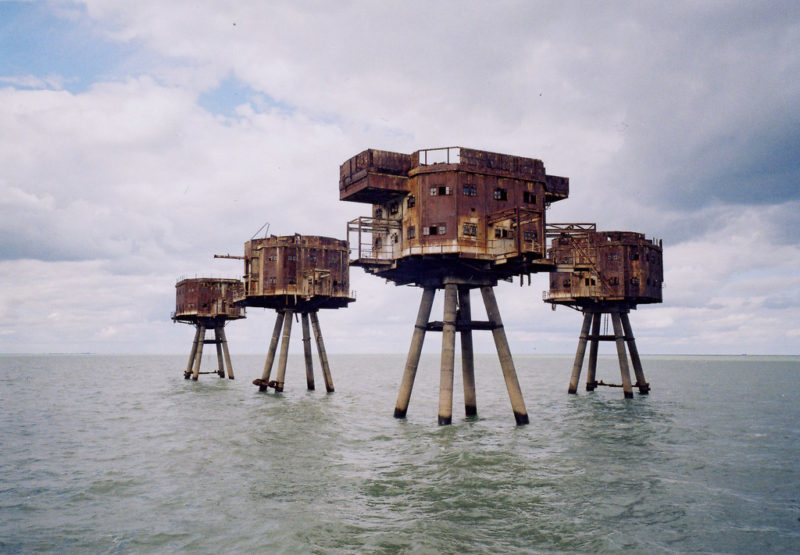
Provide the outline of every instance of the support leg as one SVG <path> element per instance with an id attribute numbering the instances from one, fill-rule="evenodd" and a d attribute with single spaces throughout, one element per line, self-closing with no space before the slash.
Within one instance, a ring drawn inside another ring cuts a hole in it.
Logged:
<path id="1" fill-rule="evenodd" d="M 489 320 L 493 325 L 493 336 L 507 388 L 517 425 L 522 425 L 530 423 L 520 388 L 518 380 L 497 304 L 492 287 L 480 287 Z"/>
<path id="2" fill-rule="evenodd" d="M 625 398 L 633 398 L 633 394 L 629 368 L 627 358 L 627 354 L 625 348 L 625 340 L 619 313 L 615 312 L 611 314 L 615 337 L 615 340 L 620 368 L 624 394 Z"/>
<path id="3" fill-rule="evenodd" d="M 435 294 L 435 288 L 425 288 L 422 297 L 417 317 L 410 347 L 403 375 L 394 413 L 394 418 L 405 418 L 418 366 L 427 326 Z"/>
<path id="4" fill-rule="evenodd" d="M 592 391 L 597 388 L 596 372 L 598 349 L 599 342 L 598 338 L 600 330 L 602 314 L 596 311 L 593 315 L 591 334 L 591 338 L 587 375 L 586 391 Z"/>
<path id="5" fill-rule="evenodd" d="M 452 421 L 453 387 L 454 379 L 455 324 L 456 317 L 457 284 L 446 284 L 445 289 L 441 360 L 438 425 L 449 425 Z"/>
<path id="6" fill-rule="evenodd" d="M 316 312 L 311 312 L 310 316 L 312 328 L 314 334 L 323 375 L 326 386 L 326 391 L 330 393 L 334 392 L 334 385 L 326 351 L 317 314 Z"/>
<path id="7" fill-rule="evenodd" d="M 577 388 L 583 364 L 590 326 L 592 319 L 592 314 L 588 312 L 585 312 L 580 336 L 568 389 L 568 393 L 573 394 L 577 393 Z"/>
<path id="8" fill-rule="evenodd" d="M 308 313 L 304 312 L 301 314 L 302 330 L 302 341 L 303 343 L 307 383 L 307 389 L 311 391 L 315 390 L 312 355 L 310 341 L 309 318 Z"/>
<path id="9" fill-rule="evenodd" d="M 477 406 L 474 371 L 474 362 L 472 332 L 471 330 L 463 330 L 460 332 L 462 363 L 462 378 L 464 390 L 464 395 L 465 413 L 467 417 L 472 417 L 477 415 Z M 458 299 L 460 315 L 460 321 L 465 322 L 471 322 L 470 290 L 466 287 L 459 287 L 458 292 Z"/>
<path id="10" fill-rule="evenodd" d="M 284 389 L 284 385 L 285 375 L 288 358 L 288 352 L 290 340 L 293 317 L 294 313 L 290 310 L 286 310 L 283 326 L 283 334 L 282 334 L 277 378 L 275 386 L 275 392 L 282 392 Z"/>
<path id="11" fill-rule="evenodd" d="M 649 385 L 646 381 L 635 340 L 627 313 L 621 313 L 620 316 L 626 340 L 634 369 L 634 373 L 637 381 L 635 385 L 638 387 L 640 394 L 648 394 L 650 389 Z"/>
<path id="12" fill-rule="evenodd" d="M 187 366 L 184 373 L 184 378 L 189 379 L 191 375 L 196 355 L 200 333 L 200 326 L 196 324 L 196 330 Z"/>
<path id="13" fill-rule="evenodd" d="M 261 392 L 266 391 L 271 373 L 272 366 L 274 362 L 275 355 L 280 337 L 281 329 L 286 315 L 282 312 L 277 312 L 276 319 L 263 372 L 261 379 L 254 380 L 254 385 L 258 385 Z"/>
<path id="14" fill-rule="evenodd" d="M 227 369 L 227 373 L 228 379 L 234 379 L 234 372 L 232 366 L 225 332 L 224 327 L 220 327 L 219 331 L 222 343 L 222 348 Z"/>
<path id="15" fill-rule="evenodd" d="M 198 380 L 201 363 L 206 330 L 205 326 L 201 325 L 199 327 L 199 336 L 196 353 L 192 378 L 194 381 Z"/>
<path id="16" fill-rule="evenodd" d="M 225 377 L 225 368 L 222 353 L 222 347 L 219 332 L 220 328 L 215 326 L 214 331 L 216 352 L 217 356 L 218 368 L 218 375 L 221 379 Z"/>

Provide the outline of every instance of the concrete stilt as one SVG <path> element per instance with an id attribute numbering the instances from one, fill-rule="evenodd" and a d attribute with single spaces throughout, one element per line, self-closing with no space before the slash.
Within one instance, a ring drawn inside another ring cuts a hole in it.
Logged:
<path id="1" fill-rule="evenodd" d="M 590 347 L 587 374 L 586 391 L 592 391 L 597 388 L 596 374 L 597 360 L 599 341 L 598 337 L 600 332 L 601 320 L 602 315 L 598 312 L 594 312 L 592 315 L 592 321 Z"/>
<path id="2" fill-rule="evenodd" d="M 627 359 L 627 355 L 625 347 L 625 338 L 622 327 L 619 312 L 613 312 L 611 314 L 620 369 L 624 394 L 624 398 L 633 398 L 633 394 L 629 368 Z"/>
<path id="3" fill-rule="evenodd" d="M 636 386 L 639 390 L 640 394 L 649 394 L 649 385 L 646 381 L 635 340 L 627 313 L 621 312 L 620 316 L 626 340 L 634 369 L 634 373 L 637 381 Z"/>
<path id="4" fill-rule="evenodd" d="M 284 312 L 278 310 L 272 335 L 266 360 L 261 380 L 254 380 L 254 384 L 258 385 L 261 392 L 266 391 L 267 389 L 272 367 L 276 353 L 282 327 L 285 317 Z"/>
<path id="5" fill-rule="evenodd" d="M 429 320 L 435 294 L 435 288 L 424 288 L 411 342 L 394 413 L 394 418 L 405 418 L 419 362 L 427 325 Z"/>
<path id="6" fill-rule="evenodd" d="M 276 392 L 282 392 L 284 388 L 285 375 L 288 358 L 288 352 L 290 340 L 293 317 L 294 313 L 290 310 L 286 310 L 283 326 L 283 329 L 278 366 L 278 373 L 276 382 L 274 388 Z"/>
<path id="7" fill-rule="evenodd" d="M 315 390 L 315 385 L 314 381 L 313 368 L 312 354 L 310 342 L 309 317 L 307 312 L 303 312 L 301 315 L 302 329 L 302 338 L 304 353 L 306 371 L 307 385 L 307 390 Z"/>
<path id="8" fill-rule="evenodd" d="M 317 346 L 318 354 L 326 387 L 326 391 L 330 393 L 334 392 L 334 385 L 327 355 L 319 322 L 317 312 L 311 312 L 310 315 L 311 323 Z"/>
<path id="9" fill-rule="evenodd" d="M 585 312 L 581 332 L 572 371 L 571 378 L 569 384 L 568 393 L 572 394 L 576 394 L 584 359 L 589 331 L 592 319 L 592 314 L 589 312 Z"/>
<path id="10" fill-rule="evenodd" d="M 447 283 L 445 287 L 444 309 L 442 339 L 442 348 L 440 372 L 440 383 L 438 425 L 449 425 L 452 421 L 453 387 L 454 379 L 455 326 L 456 317 L 457 284 Z"/>
<path id="11" fill-rule="evenodd" d="M 225 369 L 223 357 L 222 352 L 222 343 L 219 332 L 221 328 L 219 327 L 214 327 L 215 344 L 217 357 L 218 367 L 217 375 L 221 378 L 225 378 Z"/>
<path id="12" fill-rule="evenodd" d="M 477 415 L 477 404 L 475 384 L 474 369 L 473 341 L 471 329 L 462 329 L 460 333 L 462 364 L 462 377 L 464 392 L 465 416 L 472 417 Z M 459 314 L 459 322 L 467 323 L 472 322 L 470 300 L 470 292 L 468 287 L 459 287 L 458 292 Z"/>
<path id="13" fill-rule="evenodd" d="M 192 379 L 196 381 L 199 377 L 199 373 L 202 359 L 203 348 L 205 339 L 206 328 L 201 324 L 199 327 L 199 337 L 196 352 L 194 364 Z"/>
<path id="14" fill-rule="evenodd" d="M 187 366 L 184 373 L 184 378 L 189 379 L 191 375 L 197 351 L 198 344 L 200 337 L 200 325 L 196 325 L 196 330 Z"/>
<path id="15" fill-rule="evenodd" d="M 234 379 L 234 372 L 232 366 L 225 332 L 224 327 L 220 327 L 219 330 L 224 358 L 227 368 L 227 373 L 228 379 Z"/>
<path id="16" fill-rule="evenodd" d="M 485 286 L 480 288 L 489 320 L 493 326 L 492 332 L 512 407 L 517 425 L 529 424 L 529 420 L 519 384 L 510 350 L 504 330 L 498 306 L 491 286 Z"/>

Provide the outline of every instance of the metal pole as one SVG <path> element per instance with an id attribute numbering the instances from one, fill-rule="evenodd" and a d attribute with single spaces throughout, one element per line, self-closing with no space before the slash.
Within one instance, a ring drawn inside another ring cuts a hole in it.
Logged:
<path id="1" fill-rule="evenodd" d="M 467 417 L 477 416 L 477 404 L 474 371 L 474 362 L 472 329 L 462 329 L 460 333 L 462 361 L 462 378 L 464 390 L 464 395 L 465 413 Z M 461 323 L 471 323 L 470 291 L 468 287 L 459 287 L 458 292 L 458 299 Z"/>
<path id="2" fill-rule="evenodd" d="M 313 311 L 310 315 L 311 324 L 317 346 L 318 354 L 326 387 L 326 391 L 330 393 L 334 392 L 334 385 L 332 380 L 332 376 L 320 326 L 317 313 Z"/>
<path id="3" fill-rule="evenodd" d="M 284 388 L 285 375 L 288 358 L 288 352 L 290 340 L 293 317 L 293 310 L 287 310 L 285 314 L 283 325 L 283 329 L 278 366 L 278 374 L 275 386 L 275 392 L 282 392 Z"/>
<path id="4" fill-rule="evenodd" d="M 192 379 L 196 381 L 198 380 L 201 363 L 206 330 L 205 326 L 201 325 L 199 327 L 199 337 L 194 364 Z"/>
<path id="5" fill-rule="evenodd" d="M 598 337 L 600 330 L 602 315 L 600 312 L 594 312 L 592 321 L 590 350 L 588 364 L 586 390 L 589 391 L 593 391 L 597 387 L 596 376 L 596 372 L 597 360 L 599 341 Z"/>
<path id="6" fill-rule="evenodd" d="M 626 340 L 632 361 L 637 382 L 635 385 L 638 387 L 640 394 L 648 394 L 650 389 L 649 385 L 646 381 L 644 374 L 643 369 L 629 319 L 628 314 L 623 312 L 620 316 Z"/>
<path id="7" fill-rule="evenodd" d="M 577 388 L 582 368 L 590 326 L 592 319 L 592 314 L 588 312 L 584 312 L 584 317 L 578 346 L 573 366 L 572 373 L 568 389 L 568 393 L 573 394 L 577 393 Z"/>
<path id="8" fill-rule="evenodd" d="M 200 325 L 196 323 L 196 330 L 189 358 L 186 369 L 184 373 L 184 378 L 189 379 L 192 373 L 192 370 L 196 354 L 200 333 Z"/>
<path id="9" fill-rule="evenodd" d="M 633 394 L 627 357 L 624 334 L 622 329 L 619 312 L 612 312 L 611 316 L 614 330 L 616 347 L 618 356 L 624 394 L 624 398 L 633 398 Z"/>
<path id="10" fill-rule="evenodd" d="M 221 378 L 225 377 L 224 361 L 223 361 L 221 341 L 219 333 L 219 327 L 215 326 L 214 329 L 215 345 L 217 357 L 218 367 L 217 375 Z"/>
<path id="11" fill-rule="evenodd" d="M 229 379 L 234 379 L 234 373 L 231 362 L 224 326 L 219 328 L 219 331 L 222 342 L 222 347 L 225 360 L 227 368 L 227 375 Z"/>
<path id="12" fill-rule="evenodd" d="M 302 339 L 304 351 L 305 362 L 307 382 L 307 390 L 315 390 L 312 355 L 310 341 L 309 319 L 307 311 L 301 314 L 302 330 Z"/>
<path id="13" fill-rule="evenodd" d="M 449 425 L 452 421 L 453 388 L 454 374 L 455 329 L 457 294 L 457 284 L 447 283 L 445 287 L 444 309 L 442 339 L 442 348 L 440 372 L 440 383 L 438 425 Z"/>
<path id="14" fill-rule="evenodd" d="M 423 345 L 427 326 L 435 294 L 435 289 L 426 287 L 423 292 L 410 347 L 403 375 L 394 413 L 394 418 L 405 418 L 407 411 Z"/>
<path id="15" fill-rule="evenodd" d="M 519 384 L 510 350 L 504 330 L 498 306 L 491 286 L 480 287 L 489 320 L 493 325 L 493 336 L 516 422 L 519 425 L 529 424 L 529 420 Z"/>

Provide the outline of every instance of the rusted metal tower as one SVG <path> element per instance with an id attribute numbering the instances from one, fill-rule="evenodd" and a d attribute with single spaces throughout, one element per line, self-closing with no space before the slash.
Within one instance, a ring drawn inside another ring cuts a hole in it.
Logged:
<path id="1" fill-rule="evenodd" d="M 598 385 L 614 385 L 596 381 L 598 341 L 615 341 L 625 398 L 633 398 L 633 386 L 637 387 L 641 394 L 648 394 L 650 387 L 645 377 L 628 316 L 629 311 L 636 308 L 637 304 L 662 303 L 663 271 L 662 242 L 645 238 L 644 234 L 622 231 L 596 231 L 595 224 L 550 224 L 546 230 L 551 239 L 550 256 L 556 265 L 557 272 L 550 273 L 550 290 L 544 293 L 544 300 L 554 305 L 565 305 L 583 313 L 584 318 L 568 391 L 576 394 L 587 344 L 590 344 L 586 391 L 594 390 Z M 610 316 L 613 326 L 613 334 L 601 333 L 601 319 L 604 314 Z M 627 345 L 637 382 L 632 385 L 626 351 Z"/>
<path id="2" fill-rule="evenodd" d="M 443 426 L 452 422 L 455 334 L 460 331 L 465 410 L 467 417 L 477 414 L 472 343 L 472 331 L 491 329 L 517 425 L 529 421 L 493 289 L 499 280 L 552 269 L 552 264 L 546 260 L 545 211 L 548 204 L 568 197 L 568 178 L 547 175 L 540 160 L 451 146 L 405 154 L 369 149 L 353 157 L 340 166 L 340 199 L 372 204 L 372 215 L 348 222 L 348 234 L 355 259 L 351 263 L 399 285 L 410 284 L 424 289 L 394 414 L 396 418 L 405 418 L 426 331 L 442 331 L 442 345 L 438 423 Z M 470 290 L 480 289 L 489 321 L 472 321 L 470 305 Z M 443 321 L 429 321 L 436 289 L 445 290 Z"/>
<path id="3" fill-rule="evenodd" d="M 235 379 L 230 357 L 224 327 L 228 320 L 245 318 L 245 309 L 234 304 L 234 299 L 243 293 L 243 285 L 241 281 L 234 279 L 208 278 L 194 278 L 180 280 L 176 285 L 176 309 L 172 316 L 173 321 L 195 324 L 196 331 L 188 362 L 184 374 L 185 379 L 197 380 L 200 374 L 217 373 L 221 378 L 225 377 L 225 368 L 229 379 Z M 200 372 L 203 346 L 210 343 L 216 345 L 218 368 L 217 372 Z M 214 330 L 214 340 L 205 339 L 207 330 Z"/>
<path id="4" fill-rule="evenodd" d="M 315 390 L 309 328 L 309 318 L 314 333 L 327 392 L 334 392 L 334 387 L 317 314 L 319 309 L 335 309 L 345 307 L 354 300 L 349 289 L 348 246 L 346 241 L 325 237 L 297 235 L 289 236 L 273 236 L 250 240 L 245 245 L 244 263 L 245 267 L 244 290 L 236 302 L 244 306 L 276 309 L 277 315 L 262 377 L 252 382 L 263 392 L 270 386 L 277 392 L 283 391 L 293 317 L 297 312 L 301 315 L 307 384 L 309 390 Z M 277 380 L 269 380 L 280 338 L 281 340 Z"/>

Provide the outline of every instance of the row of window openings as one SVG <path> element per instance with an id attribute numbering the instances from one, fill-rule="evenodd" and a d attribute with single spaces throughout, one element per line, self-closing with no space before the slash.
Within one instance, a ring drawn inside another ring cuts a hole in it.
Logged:
<path id="1" fill-rule="evenodd" d="M 291 254 L 286 256 L 286 260 L 290 262 L 297 261 L 297 254 Z M 339 262 L 339 257 L 332 257 L 329 259 L 329 263 L 334 264 Z M 278 260 L 277 255 L 270 255 L 267 260 L 273 262 Z M 314 255 L 309 255 L 308 260 L 311 262 L 317 262 L 317 257 Z"/>
<path id="2" fill-rule="evenodd" d="M 596 282 L 595 278 L 584 278 L 584 286 L 595 286 Z M 619 277 L 610 277 L 608 281 L 610 285 L 619 285 Z M 637 287 L 640 283 L 640 279 L 637 277 L 632 277 L 630 280 L 631 285 L 636 285 Z M 646 282 L 647 286 L 654 285 L 658 285 L 658 281 L 647 278 Z M 571 280 L 566 278 L 563 282 L 563 287 L 571 287 Z"/>
<path id="3" fill-rule="evenodd" d="M 422 227 L 424 236 L 437 235 L 445 235 L 447 232 L 445 223 L 435 225 Z M 506 228 L 498 228 L 494 230 L 495 239 L 514 239 L 514 231 Z M 477 237 L 478 233 L 478 224 L 467 223 L 462 226 L 462 235 L 472 237 Z M 538 236 L 537 231 L 524 231 L 523 237 L 525 241 L 536 241 Z M 413 239 L 416 237 L 416 230 L 414 226 L 407 228 L 407 239 Z"/>

